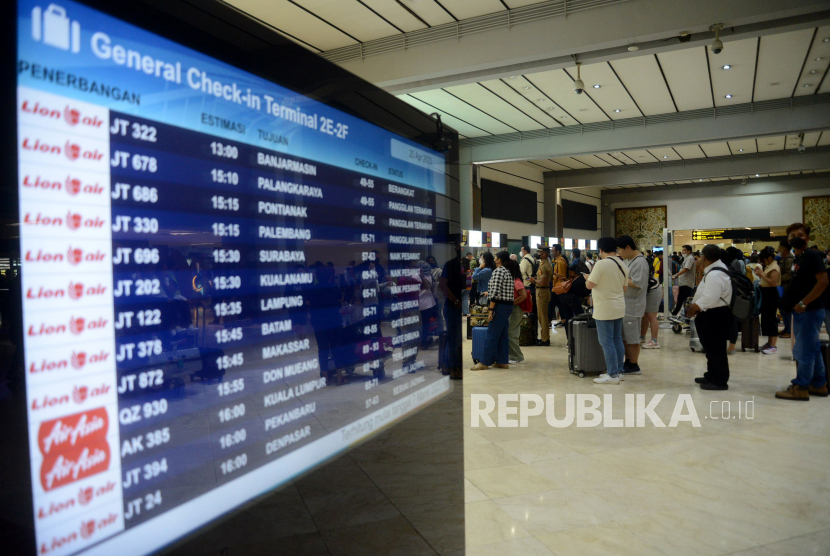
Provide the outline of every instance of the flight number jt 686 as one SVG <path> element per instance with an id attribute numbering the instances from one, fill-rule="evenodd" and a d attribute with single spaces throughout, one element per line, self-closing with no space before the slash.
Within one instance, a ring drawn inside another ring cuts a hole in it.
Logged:
<path id="1" fill-rule="evenodd" d="M 119 182 L 113 185 L 111 196 L 113 200 L 120 200 L 118 199 L 129 200 L 131 196 L 133 201 L 144 203 L 156 203 L 158 200 L 158 192 L 157 188 L 148 186 L 134 185 Z"/>

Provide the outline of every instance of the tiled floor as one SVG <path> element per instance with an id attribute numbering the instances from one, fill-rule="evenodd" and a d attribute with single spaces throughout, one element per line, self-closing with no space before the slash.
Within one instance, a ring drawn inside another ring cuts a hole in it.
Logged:
<path id="1" fill-rule="evenodd" d="M 564 331 L 554 336 L 551 347 L 524 348 L 525 362 L 507 370 L 469 371 L 471 344 L 465 340 L 465 396 L 466 555 L 578 556 L 603 555 L 712 555 L 830 555 L 830 398 L 813 398 L 809 403 L 774 400 L 774 392 L 788 384 L 795 371 L 788 340 L 782 340 L 779 357 L 740 351 L 729 359 L 732 375 L 729 392 L 703 392 L 692 383 L 705 366 L 705 355 L 690 352 L 687 335 L 675 336 L 670 330 L 660 330 L 661 350 L 643 350 L 640 362 L 643 376 L 630 376 L 619 386 L 595 385 L 589 377 L 581 379 L 568 373 Z M 564 415 L 564 397 L 570 393 L 614 394 L 613 417 L 624 417 L 624 394 L 666 395 L 655 412 L 668 424 L 678 394 L 691 394 L 702 427 L 680 422 L 676 428 L 656 428 L 649 423 L 643 428 L 552 428 L 542 415 L 529 418 L 527 428 L 470 427 L 470 394 L 555 394 L 557 418 Z M 721 401 L 730 401 L 734 416 L 738 403 L 754 399 L 754 419 L 710 419 L 710 401 L 713 416 L 721 417 Z"/>

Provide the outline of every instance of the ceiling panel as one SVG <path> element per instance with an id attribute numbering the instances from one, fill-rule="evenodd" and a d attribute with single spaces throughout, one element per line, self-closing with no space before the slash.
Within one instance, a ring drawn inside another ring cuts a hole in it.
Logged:
<path id="1" fill-rule="evenodd" d="M 803 143 L 805 147 L 815 147 L 821 134 L 820 132 L 812 132 L 804 134 Z M 788 135 L 786 141 L 786 149 L 796 149 L 800 143 L 800 139 L 797 134 L 795 135 Z"/>
<path id="2" fill-rule="evenodd" d="M 614 61 L 610 63 L 620 79 L 645 115 L 651 115 L 675 112 L 675 108 L 656 61 L 654 57 L 650 55 L 628 58 Z M 623 109 L 622 115 L 626 117 L 633 117 L 639 115 L 639 111 L 634 111 L 627 113 Z"/>
<path id="3" fill-rule="evenodd" d="M 761 37 L 754 100 L 758 101 L 790 97 L 796 84 L 815 29 L 801 30 Z"/>
<path id="4" fill-rule="evenodd" d="M 661 148 L 651 148 L 647 150 L 660 161 L 667 161 L 682 160 L 681 156 L 670 147 L 665 147 Z"/>
<path id="5" fill-rule="evenodd" d="M 753 84 L 755 72 L 755 63 L 758 41 L 757 37 L 725 43 L 723 52 L 718 55 L 712 54 L 710 49 L 706 49 L 710 64 L 713 90 L 716 106 L 726 106 L 735 104 L 751 102 Z M 728 65 L 730 69 L 722 69 Z M 726 95 L 732 95 L 727 100 Z"/>
<path id="6" fill-rule="evenodd" d="M 578 169 L 587 168 L 591 167 L 574 159 L 569 157 L 564 157 L 560 158 L 555 158 L 549 159 L 569 169 Z"/>
<path id="7" fill-rule="evenodd" d="M 571 169 L 550 159 L 544 159 L 538 163 L 545 165 L 549 165 L 553 169 L 559 171 L 563 171 Z"/>
<path id="8" fill-rule="evenodd" d="M 584 94 L 578 95 L 574 93 L 573 81 L 564 70 L 553 70 L 524 76 L 531 82 L 581 123 L 591 123 L 601 121 L 608 121 L 608 117 Z"/>
<path id="9" fill-rule="evenodd" d="M 729 141 L 728 144 L 733 154 L 746 154 L 753 153 L 757 152 L 755 139 L 745 139 L 741 140 Z"/>
<path id="10" fill-rule="evenodd" d="M 613 156 L 609 153 L 601 153 L 594 155 L 600 158 L 604 161 L 613 166 L 622 166 L 625 164 Z"/>
<path id="11" fill-rule="evenodd" d="M 651 154 L 646 150 L 628 150 L 624 151 L 624 154 L 631 158 L 635 163 L 643 164 L 647 163 L 651 163 L 659 161 L 656 157 Z"/>
<path id="12" fill-rule="evenodd" d="M 411 0 L 402 0 L 403 3 L 431 26 L 434 26 L 455 21 L 450 15 L 436 3 L 432 0 L 415 1 Z"/>
<path id="13" fill-rule="evenodd" d="M 824 39 L 830 39 L 830 26 L 826 26 L 819 28 L 809 54 L 803 71 L 800 77 L 798 85 L 796 89 L 795 96 L 813 94 L 817 92 L 819 84 L 830 65 L 830 40 L 824 43 Z M 822 92 L 830 91 L 830 85 L 825 81 L 821 86 Z"/>
<path id="14" fill-rule="evenodd" d="M 498 0 L 440 0 L 440 3 L 458 19 L 465 19 L 500 11 L 505 11 L 504 5 Z M 411 3 L 410 0 L 402 0 L 402 1 Z"/>
<path id="15" fill-rule="evenodd" d="M 513 105 L 519 110 L 538 122 L 544 127 L 549 128 L 554 128 L 562 126 L 553 118 L 553 111 L 549 111 L 542 107 L 546 104 L 553 105 L 548 101 L 541 103 L 535 102 L 521 94 L 502 80 L 493 80 L 480 83 L 485 87 L 502 98 L 507 102 Z M 537 92 L 537 98 L 540 96 Z"/>
<path id="16" fill-rule="evenodd" d="M 613 152 L 607 153 L 608 157 L 612 157 L 619 161 L 623 165 L 635 164 L 635 162 L 630 159 L 621 152 L 617 151 Z"/>
<path id="17" fill-rule="evenodd" d="M 606 167 L 611 166 L 611 164 L 594 155 L 583 155 L 571 157 L 574 159 L 588 166 L 593 167 Z"/>
<path id="18" fill-rule="evenodd" d="M 353 39 L 333 28 L 311 14 L 285 0 L 272 0 L 265 2 L 258 0 L 228 0 L 228 3 L 278 29 L 286 32 L 318 49 L 328 50 L 356 43 Z"/>
<path id="19" fill-rule="evenodd" d="M 535 169 L 539 170 L 546 171 L 550 170 L 555 171 L 565 170 L 565 168 L 561 166 L 551 162 L 546 159 L 542 159 L 540 160 L 533 160 L 525 161 L 525 165 L 526 164 Z"/>
<path id="20" fill-rule="evenodd" d="M 726 142 L 716 142 L 712 143 L 700 144 L 701 149 L 706 153 L 707 157 L 728 156 L 731 154 L 728 146 Z"/>
<path id="21" fill-rule="evenodd" d="M 776 137 L 765 137 L 757 139 L 759 152 L 767 152 L 779 150 L 783 150 L 785 145 L 785 136 L 778 136 Z"/>
<path id="22" fill-rule="evenodd" d="M 680 155 L 684 159 L 688 159 L 703 158 L 706 156 L 699 146 L 695 144 L 696 145 L 689 145 L 675 146 L 674 148 Z"/>
<path id="23" fill-rule="evenodd" d="M 476 137 L 490 134 L 485 131 L 477 128 L 471 125 L 467 122 L 461 120 L 446 112 L 429 105 L 409 95 L 403 95 L 398 98 L 427 114 L 429 114 L 437 112 L 441 114 L 443 122 L 455 129 L 461 134 L 468 137 Z"/>
<path id="24" fill-rule="evenodd" d="M 563 125 L 575 125 L 579 122 L 573 118 L 564 110 L 554 102 L 551 101 L 541 90 L 536 87 L 536 84 L 529 81 L 523 76 L 517 76 L 513 77 L 509 77 L 503 81 L 518 94 L 522 96 L 527 102 L 536 106 L 549 113 L 552 118 L 554 118 Z"/>
<path id="25" fill-rule="evenodd" d="M 516 130 L 486 114 L 443 90 L 423 91 L 410 95 L 422 101 L 432 105 L 493 134 L 502 134 L 515 132 Z"/>
<path id="26" fill-rule="evenodd" d="M 713 107 L 707 61 L 706 47 L 699 46 L 692 48 L 662 53 L 657 55 L 678 109 L 682 111 Z"/>
<path id="27" fill-rule="evenodd" d="M 362 42 L 385 37 L 399 33 L 396 29 L 366 7 L 355 0 L 294 0 L 295 3 L 303 7 Z"/>
<path id="28" fill-rule="evenodd" d="M 825 132 L 821 134 L 820 133 L 820 138 L 818 144 L 819 146 L 823 146 L 830 145 L 830 132 Z"/>
<path id="29" fill-rule="evenodd" d="M 612 119 L 618 119 L 634 117 L 642 115 L 637 106 L 625 89 L 610 66 L 606 63 L 581 66 L 581 75 L 586 87 L 586 92 L 605 112 Z M 575 78 L 576 70 L 568 69 L 568 73 Z M 593 88 L 598 84 L 600 88 Z"/>
<path id="30" fill-rule="evenodd" d="M 362 0 L 362 2 L 380 14 L 396 26 L 406 32 L 410 32 L 416 30 L 425 28 L 425 25 L 396 2 L 387 0 Z"/>
<path id="31" fill-rule="evenodd" d="M 446 88 L 445 91 L 471 104 L 492 117 L 517 130 L 524 131 L 534 130 L 544 128 L 540 123 L 532 119 L 479 83 L 471 83 Z"/>

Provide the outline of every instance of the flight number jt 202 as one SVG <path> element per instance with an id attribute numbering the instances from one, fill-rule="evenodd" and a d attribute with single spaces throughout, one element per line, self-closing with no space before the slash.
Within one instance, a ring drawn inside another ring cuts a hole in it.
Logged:
<path id="1" fill-rule="evenodd" d="M 132 295 L 138 296 L 155 295 L 160 295 L 161 291 L 159 279 L 142 279 L 132 280 L 129 279 L 125 280 L 117 280 L 116 287 L 113 293 L 114 297 L 128 297 Z"/>
<path id="2" fill-rule="evenodd" d="M 130 121 L 119 118 L 115 118 L 112 122 L 110 128 L 110 134 L 120 136 L 130 136 L 134 139 L 150 142 L 157 142 L 157 131 L 155 127 L 149 125 L 137 123 L 130 123 Z"/>

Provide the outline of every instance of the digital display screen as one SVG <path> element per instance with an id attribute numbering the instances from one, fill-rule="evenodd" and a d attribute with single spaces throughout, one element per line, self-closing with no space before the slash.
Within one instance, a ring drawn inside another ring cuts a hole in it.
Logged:
<path id="1" fill-rule="evenodd" d="M 437 371 L 440 323 L 436 301 L 440 268 L 424 261 L 434 254 L 442 266 L 449 258 L 436 234 L 436 196 L 446 193 L 445 156 L 346 113 L 78 3 L 18 1 L 17 150 L 25 372 L 37 554 L 148 554 L 329 458 L 449 390 L 449 380 Z"/>
<path id="2" fill-rule="evenodd" d="M 530 249 L 536 249 L 540 247 L 542 243 L 542 237 L 540 236 L 530 236 L 530 246 L 529 244 Z"/>
<path id="3" fill-rule="evenodd" d="M 581 250 L 585 250 L 586 248 L 586 240 L 582 239 L 578 239 L 577 242 L 577 247 Z"/>
<path id="4" fill-rule="evenodd" d="M 500 248 L 501 246 L 501 234 L 494 232 L 491 235 L 491 247 L 496 248 Z"/>
<path id="5" fill-rule="evenodd" d="M 476 231 L 470 230 L 468 233 L 468 247 L 482 247 L 482 231 Z"/>
<path id="6" fill-rule="evenodd" d="M 569 238 L 565 238 L 564 241 L 564 246 L 563 246 L 565 250 L 572 250 L 574 247 L 574 243 L 573 239 Z"/>

